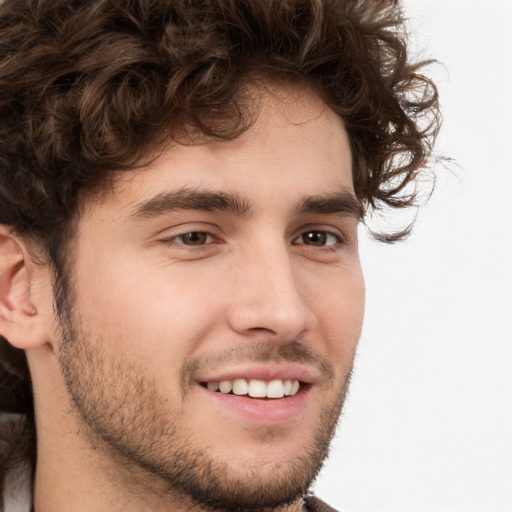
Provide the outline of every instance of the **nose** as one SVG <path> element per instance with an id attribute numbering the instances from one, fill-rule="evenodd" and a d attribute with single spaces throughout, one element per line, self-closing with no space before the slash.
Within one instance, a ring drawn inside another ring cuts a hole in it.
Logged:
<path id="1" fill-rule="evenodd" d="M 267 244 L 264 249 L 253 251 L 244 258 L 245 262 L 237 264 L 237 286 L 233 287 L 236 291 L 231 298 L 231 306 L 228 316 L 228 321 L 232 330 L 246 336 L 251 336 L 263 334 L 284 340 L 296 339 L 316 326 L 317 319 L 307 300 L 307 286 L 304 282 L 305 277 L 293 264 L 293 257 L 284 244 L 271 247 Z"/>

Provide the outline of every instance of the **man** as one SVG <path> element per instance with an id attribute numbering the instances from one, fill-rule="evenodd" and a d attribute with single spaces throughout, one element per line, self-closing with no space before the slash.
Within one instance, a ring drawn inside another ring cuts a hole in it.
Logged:
<path id="1" fill-rule="evenodd" d="M 364 287 L 357 246 L 357 227 L 371 209 L 414 205 L 414 183 L 427 164 L 437 128 L 437 91 L 418 71 L 420 64 L 407 63 L 400 7 L 393 1 L 149 0 L 4 0 L 0 7 L 0 315 L 3 428 L 1 471 L 4 510 L 67 511 L 323 511 L 332 509 L 307 493 L 326 456 L 348 387 L 364 309 Z M 406 231 L 375 236 L 390 241 L 406 236 Z"/>

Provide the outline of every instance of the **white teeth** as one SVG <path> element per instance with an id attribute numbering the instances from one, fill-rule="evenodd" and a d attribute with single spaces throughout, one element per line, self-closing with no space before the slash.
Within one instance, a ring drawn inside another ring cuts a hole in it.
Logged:
<path id="1" fill-rule="evenodd" d="M 212 391 L 218 391 L 219 389 L 219 383 L 216 381 L 212 381 L 207 383 L 207 388 Z"/>
<path id="2" fill-rule="evenodd" d="M 237 379 L 233 381 L 232 390 L 235 395 L 244 395 L 248 393 L 249 387 L 247 381 L 244 379 Z"/>
<path id="3" fill-rule="evenodd" d="M 267 386 L 265 382 L 261 380 L 251 379 L 249 383 L 249 387 L 248 392 L 249 396 L 256 398 L 265 398 L 267 395 Z"/>
<path id="4" fill-rule="evenodd" d="M 219 391 L 225 394 L 232 393 L 236 395 L 248 395 L 254 398 L 270 398 L 277 399 L 297 394 L 300 388 L 300 384 L 298 380 L 281 380 L 277 379 L 269 382 L 257 379 L 248 380 L 240 378 L 232 381 L 225 380 L 220 382 L 216 381 L 211 381 L 206 383 L 206 387 L 212 391 Z"/>
<path id="5" fill-rule="evenodd" d="M 219 384 L 219 388 L 221 392 L 226 394 L 231 392 L 232 388 L 232 384 L 231 381 L 221 381 Z"/>
<path id="6" fill-rule="evenodd" d="M 284 395 L 284 386 L 282 381 L 280 380 L 276 380 L 269 382 L 267 386 L 267 397 L 270 398 L 282 398 Z"/>

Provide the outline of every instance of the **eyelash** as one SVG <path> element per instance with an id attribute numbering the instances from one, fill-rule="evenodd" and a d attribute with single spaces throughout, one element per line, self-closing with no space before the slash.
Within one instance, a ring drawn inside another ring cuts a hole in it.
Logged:
<path id="1" fill-rule="evenodd" d="M 196 246 L 203 246 L 208 244 L 209 243 L 213 243 L 214 238 L 212 234 L 208 232 L 204 231 L 191 231 L 189 232 L 183 233 L 172 237 L 167 240 L 177 243 L 190 247 L 190 246 L 194 247 L 195 245 L 194 244 L 190 245 L 185 244 L 183 241 L 179 242 L 178 243 L 176 239 L 180 238 L 182 239 L 188 235 L 206 235 L 206 240 L 203 244 L 199 244 Z M 208 239 L 212 239 L 210 240 L 208 242 Z"/>
<path id="2" fill-rule="evenodd" d="M 176 249 L 196 253 L 210 249 L 212 244 L 221 244 L 223 241 L 208 231 L 196 230 L 189 231 L 170 236 L 160 240 L 163 243 Z M 183 238 L 193 234 L 207 235 L 205 243 L 198 245 L 188 245 L 183 242 Z M 181 238 L 181 241 L 176 240 Z"/>
<path id="3" fill-rule="evenodd" d="M 344 238 L 340 235 L 331 231 L 323 229 L 316 229 L 312 228 L 302 232 L 299 236 L 292 241 L 292 245 L 303 245 L 307 247 L 315 248 L 317 250 L 334 250 L 345 242 Z M 330 236 L 334 241 L 334 243 L 326 245 L 321 245 L 317 246 L 313 245 L 303 244 L 296 243 L 297 240 L 309 234 L 313 234 L 317 235 L 319 234 L 324 237 L 327 241 Z"/>
<path id="4" fill-rule="evenodd" d="M 346 242 L 345 238 L 340 234 L 324 229 L 319 229 L 311 228 L 300 233 L 301 234 L 292 240 L 292 245 L 302 245 L 314 250 L 335 251 L 338 247 Z M 180 246 L 180 248 L 189 251 L 198 251 L 207 249 L 209 245 L 222 242 L 218 239 L 214 235 L 207 231 L 195 230 L 185 232 L 175 235 L 161 240 L 161 241 L 170 245 Z M 310 234 L 319 234 L 324 237 L 328 241 L 329 237 L 335 241 L 327 245 L 321 245 L 317 246 L 304 243 L 299 243 L 296 241 Z M 183 238 L 188 235 L 205 235 L 206 239 L 204 242 L 197 245 L 189 245 L 183 242 Z M 182 239 L 179 241 L 176 239 Z"/>

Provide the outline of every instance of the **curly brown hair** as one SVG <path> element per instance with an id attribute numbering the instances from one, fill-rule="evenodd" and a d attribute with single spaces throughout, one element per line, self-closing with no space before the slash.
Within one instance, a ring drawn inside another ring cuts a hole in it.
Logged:
<path id="1" fill-rule="evenodd" d="M 115 174 L 147 163 L 150 154 L 172 141 L 182 142 L 188 129 L 212 138 L 232 139 L 252 124 L 250 89 L 271 82 L 299 84 L 316 92 L 343 120 L 352 148 L 354 190 L 364 209 L 401 208 L 416 204 L 415 182 L 429 164 L 440 120 L 436 86 L 419 71 L 427 62 L 409 63 L 403 13 L 395 0 L 4 0 L 0 3 L 0 223 L 38 243 L 55 269 L 63 265 L 71 224 L 84 197 L 105 186 Z M 25 359 L 0 339 L 0 405 L 15 411 L 31 411 L 29 375 Z M 377 236 L 389 242 L 407 236 L 407 230 Z"/>

